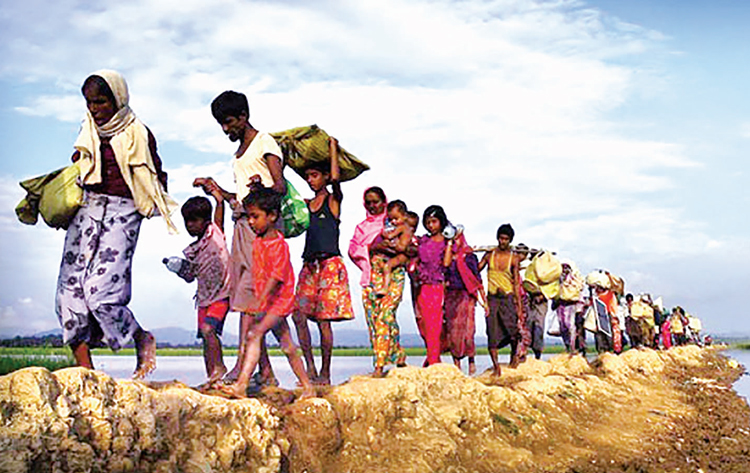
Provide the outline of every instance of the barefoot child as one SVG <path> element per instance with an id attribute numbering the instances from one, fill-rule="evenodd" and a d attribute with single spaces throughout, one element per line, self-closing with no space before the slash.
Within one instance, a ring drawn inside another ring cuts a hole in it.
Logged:
<path id="1" fill-rule="evenodd" d="M 203 339 L 204 362 L 208 379 L 205 385 L 209 386 L 222 378 L 227 371 L 223 362 L 222 347 L 219 337 L 222 333 L 225 319 L 229 309 L 229 256 L 223 231 L 224 209 L 224 202 L 220 192 L 214 192 L 216 206 L 213 222 L 211 218 L 211 202 L 205 197 L 193 197 L 187 200 L 181 209 L 188 234 L 197 239 L 182 252 L 190 264 L 187 272 L 177 274 L 189 283 L 197 279 L 196 304 L 198 311 L 198 337 Z"/>
<path id="2" fill-rule="evenodd" d="M 302 398 L 314 396 L 314 391 L 292 338 L 286 317 L 292 312 L 294 305 L 294 275 L 289 254 L 289 247 L 281 234 L 275 227 L 280 211 L 281 196 L 272 189 L 262 187 L 252 190 L 243 201 L 249 224 L 256 236 L 252 249 L 253 290 L 257 305 L 251 308 L 253 313 L 259 314 L 259 318 L 247 334 L 239 375 L 233 384 L 221 386 L 221 390 L 234 397 L 245 397 L 250 378 L 258 363 L 261 353 L 261 344 L 267 332 L 272 331 L 278 341 L 303 389 Z"/>
<path id="3" fill-rule="evenodd" d="M 510 343 L 511 353 L 510 367 L 515 368 L 518 364 L 517 349 L 521 335 L 518 328 L 518 315 L 522 309 L 520 293 L 518 258 L 512 253 L 510 244 L 514 236 L 514 231 L 510 224 L 503 224 L 498 229 L 496 234 L 498 246 L 484 255 L 479 264 L 479 272 L 488 266 L 488 302 L 490 310 L 486 317 L 487 327 L 488 347 L 494 374 L 498 376 L 502 373 L 498 361 L 498 353 L 499 349 Z"/>
<path id="4" fill-rule="evenodd" d="M 300 272 L 296 290 L 294 320 L 299 340 L 307 366 L 307 375 L 315 382 L 327 385 L 331 384 L 331 373 L 330 369 L 333 346 L 333 336 L 330 321 L 342 321 L 354 319 L 349 289 L 347 272 L 339 248 L 339 221 L 343 196 L 339 180 L 338 143 L 335 138 L 330 138 L 329 146 L 331 159 L 329 163 L 315 163 L 305 170 L 306 181 L 316 195 L 307 202 L 310 213 L 310 225 L 306 233 L 305 246 L 303 253 L 303 266 Z M 307 319 L 315 321 L 319 327 L 322 361 L 319 377 L 315 365 Z M 332 192 L 326 188 L 330 183 Z"/>
<path id="5" fill-rule="evenodd" d="M 240 143 L 232 159 L 232 167 L 236 191 L 232 192 L 222 189 L 212 177 L 197 178 L 193 185 L 201 186 L 210 195 L 219 190 L 232 209 L 232 218 L 234 225 L 230 255 L 230 310 L 241 314 L 240 318 L 239 335 L 240 339 L 237 363 L 225 377 L 226 382 L 234 381 L 240 369 L 239 363 L 243 357 L 245 335 L 254 323 L 256 315 L 249 310 L 255 303 L 252 288 L 252 246 L 255 235 L 249 225 L 242 203 L 244 198 L 250 192 L 250 186 L 258 182 L 265 187 L 272 188 L 281 195 L 286 194 L 286 183 L 283 177 L 283 154 L 275 140 L 268 134 L 253 127 L 249 120 L 250 115 L 247 97 L 243 94 L 233 91 L 224 91 L 211 102 L 212 115 L 230 141 Z M 262 345 L 259 380 L 262 385 L 277 385 L 266 350 L 264 341 Z"/>
<path id="6" fill-rule="evenodd" d="M 390 283 L 392 271 L 396 268 L 401 267 L 405 267 L 410 258 L 404 252 L 411 243 L 414 233 L 414 228 L 408 224 L 407 217 L 408 211 L 404 202 L 400 200 L 394 200 L 387 205 L 387 221 L 385 226 L 381 235 L 383 244 L 375 247 L 373 251 L 373 259 L 379 259 L 383 260 L 379 264 L 383 264 L 383 284 L 375 289 L 378 295 L 384 295 Z"/>
<path id="7" fill-rule="evenodd" d="M 418 259 L 417 264 L 419 287 L 417 302 L 418 311 L 417 318 L 419 332 L 425 343 L 427 351 L 427 356 L 423 366 L 429 366 L 440 362 L 441 342 L 441 335 L 443 324 L 443 310 L 446 266 L 450 265 L 450 258 L 446 258 L 447 243 L 442 233 L 449 221 L 442 207 L 435 205 L 430 205 L 424 212 L 422 222 L 428 233 L 419 237 L 417 252 Z"/>

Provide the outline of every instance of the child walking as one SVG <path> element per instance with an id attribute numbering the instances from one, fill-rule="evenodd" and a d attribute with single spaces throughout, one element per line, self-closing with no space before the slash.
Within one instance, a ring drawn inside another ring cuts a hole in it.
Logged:
<path id="1" fill-rule="evenodd" d="M 315 192 L 315 196 L 307 202 L 310 213 L 310 225 L 306 233 L 305 247 L 303 253 L 303 266 L 300 272 L 296 290 L 295 307 L 293 318 L 307 368 L 307 374 L 313 382 L 326 385 L 331 384 L 331 361 L 333 345 L 332 321 L 346 321 L 354 318 L 349 290 L 348 275 L 339 249 L 340 221 L 341 204 L 343 197 L 339 180 L 338 141 L 331 136 L 329 144 L 330 163 L 315 163 L 305 170 L 305 178 L 310 188 Z M 315 321 L 320 332 L 322 363 L 320 373 L 316 370 L 308 324 L 308 319 Z M 332 193 L 326 188 L 331 185 Z"/>
<path id="2" fill-rule="evenodd" d="M 425 210 L 422 221 L 428 234 L 419 237 L 417 270 L 419 285 L 417 304 L 418 310 L 417 321 L 420 334 L 425 342 L 427 350 L 427 357 L 423 366 L 428 366 L 440 362 L 441 342 L 441 335 L 443 323 L 443 308 L 445 289 L 445 269 L 451 262 L 450 254 L 446 254 L 446 240 L 442 233 L 448 223 L 446 215 L 442 207 L 433 204 Z"/>
<path id="3" fill-rule="evenodd" d="M 278 341 L 303 389 L 302 398 L 312 397 L 315 393 L 293 340 L 286 317 L 291 313 L 294 307 L 294 275 L 289 254 L 289 248 L 281 233 L 274 227 L 280 214 L 281 195 L 269 188 L 257 187 L 242 200 L 249 224 L 256 236 L 252 248 L 252 264 L 253 288 L 256 304 L 252 309 L 253 313 L 259 314 L 259 318 L 247 334 L 239 374 L 234 384 L 218 386 L 225 394 L 239 398 L 245 397 L 250 378 L 258 363 L 261 353 L 261 344 L 267 332 L 272 331 Z"/>
<path id="4" fill-rule="evenodd" d="M 220 380 L 227 371 L 223 361 L 222 345 L 219 337 L 222 333 L 225 319 L 229 309 L 229 255 L 223 231 L 224 203 L 221 193 L 215 191 L 216 207 L 213 222 L 211 218 L 212 204 L 206 197 L 198 196 L 188 199 L 182 207 L 181 211 L 188 234 L 197 239 L 182 252 L 189 264 L 186 271 L 176 273 L 189 283 L 197 279 L 197 288 L 195 296 L 198 315 L 198 337 L 203 339 L 203 352 L 205 367 L 208 379 L 202 386 L 207 387 Z"/>
<path id="5" fill-rule="evenodd" d="M 234 224 L 230 257 L 230 310 L 240 313 L 239 335 L 240 339 L 237 363 L 225 377 L 225 381 L 230 382 L 235 380 L 240 369 L 239 363 L 244 357 L 246 335 L 254 323 L 256 314 L 252 313 L 250 308 L 258 305 L 254 298 L 252 275 L 252 247 L 255 236 L 250 226 L 242 204 L 244 197 L 249 193 L 251 186 L 259 182 L 262 186 L 272 188 L 281 195 L 286 194 L 286 182 L 283 177 L 283 153 L 274 139 L 270 135 L 255 128 L 249 121 L 250 113 L 247 97 L 241 93 L 229 90 L 222 93 L 211 102 L 212 115 L 230 141 L 238 143 L 238 147 L 231 160 L 235 186 L 235 191 L 231 192 L 220 187 L 212 177 L 196 178 L 193 185 L 202 187 L 209 195 L 219 190 L 232 209 L 232 218 Z M 260 365 L 259 382 L 264 385 L 278 385 L 263 341 Z"/>
<path id="6" fill-rule="evenodd" d="M 509 344 L 511 348 L 510 368 L 516 368 L 519 363 L 517 347 L 521 339 L 518 324 L 518 314 L 522 311 L 520 289 L 520 276 L 517 257 L 511 251 L 511 243 L 515 233 L 511 225 L 506 223 L 500 226 L 496 233 L 498 246 L 484 255 L 479 264 L 479 272 L 488 266 L 488 299 L 489 311 L 486 317 L 487 326 L 488 348 L 493 368 L 493 375 L 501 376 L 501 370 L 498 360 L 498 350 Z"/>

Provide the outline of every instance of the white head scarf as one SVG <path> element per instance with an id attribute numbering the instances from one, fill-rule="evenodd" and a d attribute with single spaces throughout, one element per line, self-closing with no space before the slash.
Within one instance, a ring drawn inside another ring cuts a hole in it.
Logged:
<path id="1" fill-rule="evenodd" d="M 115 97 L 117 110 L 114 116 L 105 124 L 101 126 L 97 125 L 91 116 L 90 112 L 87 111 L 87 117 L 93 124 L 99 137 L 109 138 L 121 132 L 134 121 L 136 117 L 129 105 L 129 94 L 127 84 L 125 80 L 121 74 L 112 70 L 101 70 L 94 72 L 91 76 L 101 77 L 107 84 Z"/>
<path id="2" fill-rule="evenodd" d="M 102 166 L 100 148 L 102 138 L 108 139 L 112 148 L 123 179 L 132 193 L 136 208 L 146 217 L 161 214 L 164 218 L 170 231 L 175 234 L 177 230 L 169 216 L 177 205 L 168 195 L 159 181 L 153 159 L 148 146 L 148 131 L 145 126 L 130 109 L 128 88 L 124 78 L 118 72 L 110 70 L 100 70 L 91 75 L 103 78 L 115 97 L 117 112 L 105 125 L 98 126 L 88 110 L 80 132 L 74 146 L 80 153 L 79 166 L 83 183 L 87 185 L 102 183 Z"/>

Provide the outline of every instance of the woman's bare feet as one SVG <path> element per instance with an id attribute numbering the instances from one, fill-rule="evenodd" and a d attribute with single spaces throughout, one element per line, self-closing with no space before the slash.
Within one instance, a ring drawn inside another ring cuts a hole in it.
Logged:
<path id="1" fill-rule="evenodd" d="M 133 375 L 133 379 L 142 379 L 155 370 L 156 366 L 156 342 L 154 336 L 149 332 L 141 330 L 134 336 L 137 358 L 137 365 Z"/>
<path id="2" fill-rule="evenodd" d="M 475 373 L 476 375 L 476 366 L 475 362 L 470 361 L 469 363 L 468 372 L 470 376 L 473 376 Z"/>
<path id="3" fill-rule="evenodd" d="M 373 370 L 372 377 L 375 378 L 382 378 L 386 375 L 385 374 L 383 367 L 375 367 L 374 372 Z"/>

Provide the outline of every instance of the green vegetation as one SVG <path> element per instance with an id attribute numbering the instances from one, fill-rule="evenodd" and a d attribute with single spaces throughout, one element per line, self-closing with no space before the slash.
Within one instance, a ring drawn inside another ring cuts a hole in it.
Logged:
<path id="1" fill-rule="evenodd" d="M 51 354 L 7 354 L 3 349 L 0 353 L 0 375 L 4 375 L 19 369 L 30 367 L 44 367 L 51 371 L 69 367 L 76 365 L 73 357 L 69 352 L 63 355 Z"/>
<path id="2" fill-rule="evenodd" d="M 0 347 L 0 376 L 22 368 L 36 366 L 45 367 L 51 371 L 76 365 L 68 347 L 41 346 L 33 346 L 29 347 Z M 157 355 L 162 357 L 173 356 L 203 356 L 201 347 L 173 348 L 157 348 Z M 342 357 L 372 357 L 372 349 L 363 347 L 336 347 L 332 355 Z M 106 348 L 93 349 L 91 354 L 101 356 L 106 355 L 135 356 L 135 350 L 131 348 L 122 349 L 116 353 Z M 427 355 L 424 347 L 410 347 L 405 349 L 407 356 L 417 357 Z M 559 354 L 565 351 L 563 345 L 552 345 L 544 348 L 546 354 Z M 750 342 L 742 342 L 729 344 L 728 349 L 735 350 L 750 350 Z M 227 356 L 237 356 L 237 347 L 226 347 L 223 352 Z M 268 353 L 272 356 L 284 356 L 279 348 L 270 348 Z M 485 355 L 489 352 L 486 347 L 478 347 L 476 355 Z M 500 350 L 500 355 L 508 355 L 509 349 Z M 321 354 L 317 348 L 313 350 L 316 355 Z"/>
<path id="3" fill-rule="evenodd" d="M 39 347 L 0 347 L 0 358 L 25 356 L 26 357 L 48 357 L 53 356 L 70 357 L 70 348 L 64 347 L 37 346 Z M 157 349 L 157 356 L 202 356 L 202 347 L 169 348 L 162 347 Z M 333 356 L 372 356 L 372 350 L 367 347 L 336 347 L 333 352 Z M 92 354 L 96 356 L 112 355 L 121 356 L 135 356 L 135 348 L 124 348 L 116 353 L 106 348 L 92 349 Z M 424 347 L 409 347 L 405 349 L 407 356 L 426 356 L 426 351 Z M 553 345 L 545 349 L 545 353 L 555 354 L 564 352 L 564 347 L 560 345 Z M 224 347 L 224 356 L 237 356 L 237 347 Z M 268 353 L 272 356 L 284 356 L 279 348 L 270 348 Z M 489 352 L 486 347 L 478 347 L 476 355 L 485 355 Z M 506 355 L 510 352 L 507 347 L 499 351 L 501 355 Z M 319 355 L 319 349 L 315 348 L 314 353 Z"/>

